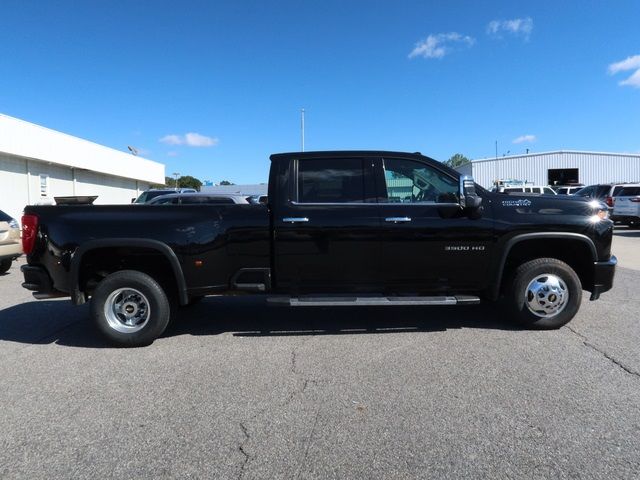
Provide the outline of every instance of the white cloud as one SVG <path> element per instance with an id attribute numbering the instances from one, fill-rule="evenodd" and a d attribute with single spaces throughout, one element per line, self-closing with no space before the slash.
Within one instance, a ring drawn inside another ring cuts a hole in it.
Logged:
<path id="1" fill-rule="evenodd" d="M 527 143 L 531 143 L 536 141 L 536 136 L 531 134 L 525 134 L 527 135 L 522 135 L 516 138 L 511 142 L 514 144 Z"/>
<path id="2" fill-rule="evenodd" d="M 442 58 L 456 49 L 456 46 L 463 46 L 470 47 L 475 43 L 475 39 L 469 36 L 463 35 L 456 32 L 448 32 L 450 33 L 430 34 L 426 39 L 418 41 L 414 48 L 408 55 L 409 58 L 419 57 L 428 58 Z"/>
<path id="3" fill-rule="evenodd" d="M 165 136 L 158 140 L 161 142 L 170 145 L 184 145 L 194 147 L 209 147 L 217 145 L 219 143 L 219 139 L 215 137 L 210 137 L 193 132 L 190 132 L 183 135 L 171 134 Z"/>
<path id="4" fill-rule="evenodd" d="M 624 80 L 619 82 L 619 85 L 624 86 L 631 86 L 636 88 L 640 88 L 640 69 L 638 69 L 628 78 Z"/>
<path id="5" fill-rule="evenodd" d="M 640 69 L 640 55 L 636 55 L 628 57 L 624 60 L 610 64 L 608 70 L 610 74 L 614 74 L 622 71 L 635 70 Z"/>
<path id="6" fill-rule="evenodd" d="M 488 34 L 497 38 L 501 38 L 504 33 L 523 37 L 528 41 L 533 29 L 533 21 L 531 17 L 526 17 L 524 18 L 518 18 L 507 20 L 492 20 L 487 26 L 486 30 Z"/>
<path id="7" fill-rule="evenodd" d="M 178 135 L 173 134 L 171 135 L 167 135 L 163 137 L 159 140 L 162 144 L 163 143 L 170 145 L 179 145 L 183 143 L 183 142 L 182 138 Z"/>
<path id="8" fill-rule="evenodd" d="M 608 67 L 608 71 L 610 75 L 625 71 L 636 70 L 628 78 L 619 82 L 619 85 L 624 86 L 631 86 L 636 88 L 640 88 L 640 55 L 629 56 L 624 60 L 610 64 Z"/>
<path id="9" fill-rule="evenodd" d="M 198 147 L 204 147 L 215 146 L 220 142 L 217 138 L 205 136 L 194 132 L 190 132 L 185 134 L 185 144 L 189 146 Z"/>

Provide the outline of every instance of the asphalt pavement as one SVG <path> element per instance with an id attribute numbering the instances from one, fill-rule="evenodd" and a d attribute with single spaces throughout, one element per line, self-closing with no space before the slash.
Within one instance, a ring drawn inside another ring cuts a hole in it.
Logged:
<path id="1" fill-rule="evenodd" d="M 560 331 L 521 331 L 489 305 L 460 307 L 294 308 L 271 306 L 259 298 L 209 298 L 185 311 L 163 337 L 149 347 L 137 349 L 109 349 L 87 321 L 88 306 L 74 307 L 66 300 L 35 301 L 22 287 L 17 265 L 0 280 L 0 478 L 400 478 L 638 478 L 640 474 L 640 240 L 633 230 L 622 230 L 615 235 L 614 252 L 622 259 L 613 290 L 594 303 L 585 299 L 577 317 Z"/>

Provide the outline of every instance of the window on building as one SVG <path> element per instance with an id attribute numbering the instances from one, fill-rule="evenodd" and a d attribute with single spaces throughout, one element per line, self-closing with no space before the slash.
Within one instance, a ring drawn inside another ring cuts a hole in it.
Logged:
<path id="1" fill-rule="evenodd" d="M 567 169 L 548 169 L 548 185 L 564 185 L 571 184 L 579 182 L 579 169 L 575 168 L 571 168 Z"/>
<path id="2" fill-rule="evenodd" d="M 49 193 L 49 176 L 44 174 L 40 174 L 39 176 L 40 186 L 40 196 L 43 197 L 48 197 Z"/>
<path id="3" fill-rule="evenodd" d="M 457 180 L 423 163 L 414 160 L 389 158 L 384 160 L 386 191 L 386 202 L 397 203 L 457 203 L 459 187 Z"/>

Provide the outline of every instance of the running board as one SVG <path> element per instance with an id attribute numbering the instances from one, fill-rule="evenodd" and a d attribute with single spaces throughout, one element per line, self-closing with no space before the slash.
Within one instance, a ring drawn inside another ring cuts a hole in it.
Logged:
<path id="1" fill-rule="evenodd" d="M 294 298 L 282 297 L 273 297 L 268 300 L 272 303 L 284 304 L 295 307 L 320 306 L 423 306 L 475 305 L 480 303 L 480 298 L 475 296 L 439 296 L 387 297 L 298 297 Z"/>

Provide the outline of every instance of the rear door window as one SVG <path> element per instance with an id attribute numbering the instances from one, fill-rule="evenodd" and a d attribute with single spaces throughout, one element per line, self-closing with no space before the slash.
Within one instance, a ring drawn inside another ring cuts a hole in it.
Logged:
<path id="1" fill-rule="evenodd" d="M 618 196 L 624 197 L 627 196 L 639 196 L 640 194 L 640 187 L 624 187 L 620 192 Z"/>
<path id="2" fill-rule="evenodd" d="M 297 198 L 299 203 L 361 203 L 372 194 L 372 188 L 368 185 L 370 175 L 365 175 L 364 158 L 332 158 L 330 159 L 306 159 L 298 161 L 297 190 Z"/>

